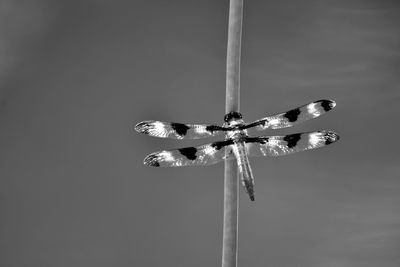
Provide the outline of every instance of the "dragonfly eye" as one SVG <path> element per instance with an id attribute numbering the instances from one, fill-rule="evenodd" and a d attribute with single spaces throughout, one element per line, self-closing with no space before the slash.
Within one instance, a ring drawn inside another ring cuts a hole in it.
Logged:
<path id="1" fill-rule="evenodd" d="M 242 119 L 242 117 L 241 113 L 237 112 L 233 112 L 233 111 L 229 113 L 224 116 L 224 120 L 227 124 L 228 123 L 233 120 L 237 120 Z"/>

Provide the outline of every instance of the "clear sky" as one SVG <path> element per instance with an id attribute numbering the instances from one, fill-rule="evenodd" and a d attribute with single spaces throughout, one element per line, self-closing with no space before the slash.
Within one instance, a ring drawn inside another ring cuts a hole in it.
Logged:
<path id="1" fill-rule="evenodd" d="M 205 140 L 189 141 L 158 139 L 134 133 L 131 126 L 142 120 L 153 119 L 168 121 L 223 123 L 225 97 L 225 66 L 228 12 L 228 1 L 203 0 L 79 1 L 50 1 L 40 0 L 17 4 L 6 0 L 1 8 L 0 123 L 0 265 L 13 267 L 34 266 L 164 266 L 219 266 L 221 261 L 223 201 L 223 164 L 201 168 L 150 168 L 142 164 L 143 157 L 154 151 L 202 144 Z M 251 162 L 256 181 L 256 202 L 251 202 L 240 187 L 239 266 L 360 267 L 396 267 L 400 265 L 400 164 L 398 133 L 400 94 L 400 4 L 396 1 L 361 0 L 307 1 L 245 1 L 244 15 L 241 87 L 241 111 L 247 122 L 320 99 L 334 99 L 337 103 L 336 108 L 322 117 L 292 128 L 261 133 L 267 135 L 302 132 L 324 129 L 336 131 L 341 137 L 339 142 L 322 149 L 279 158 L 252 158 Z"/>

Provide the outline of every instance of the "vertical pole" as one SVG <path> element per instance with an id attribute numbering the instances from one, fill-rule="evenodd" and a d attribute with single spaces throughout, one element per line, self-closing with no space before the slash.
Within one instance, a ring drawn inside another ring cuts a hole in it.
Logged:
<path id="1" fill-rule="evenodd" d="M 240 67 L 241 45 L 243 10 L 243 0 L 230 0 L 228 33 L 227 54 L 226 90 L 226 113 L 233 111 L 239 112 L 240 108 Z M 239 182 L 236 162 L 232 160 L 226 160 L 224 174 L 224 210 L 223 233 L 222 267 L 237 267 L 237 262 L 238 227 L 238 186 Z"/>

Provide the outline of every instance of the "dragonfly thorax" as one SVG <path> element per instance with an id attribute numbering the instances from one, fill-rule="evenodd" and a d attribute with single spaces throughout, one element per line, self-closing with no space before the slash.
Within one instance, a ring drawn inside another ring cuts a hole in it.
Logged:
<path id="1" fill-rule="evenodd" d="M 242 130 L 238 128 L 239 129 L 235 129 L 231 131 L 229 131 L 227 132 L 226 137 L 230 139 L 233 139 L 233 141 L 238 141 L 248 136 L 247 134 L 247 130 Z"/>
<path id="2" fill-rule="evenodd" d="M 242 138 L 247 136 L 247 131 L 242 129 L 241 125 L 242 126 L 245 124 L 241 114 L 238 112 L 231 112 L 227 114 L 226 114 L 224 118 L 225 124 L 222 126 L 230 128 L 232 130 L 227 131 L 226 136 L 227 138 L 232 139 L 235 141 L 239 141 Z"/>

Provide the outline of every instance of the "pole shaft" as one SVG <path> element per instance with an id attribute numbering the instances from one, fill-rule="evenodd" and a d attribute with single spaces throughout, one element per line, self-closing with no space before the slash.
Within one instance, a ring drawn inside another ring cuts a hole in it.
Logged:
<path id="1" fill-rule="evenodd" d="M 228 32 L 227 55 L 226 87 L 226 113 L 233 111 L 239 112 L 240 108 L 240 69 L 241 47 L 242 26 L 243 14 L 243 0 L 230 0 L 229 21 Z"/>
<path id="2" fill-rule="evenodd" d="M 240 108 L 240 67 L 241 45 L 243 10 L 243 0 L 230 0 L 228 33 L 227 54 L 226 90 L 226 113 L 234 111 L 239 112 Z M 225 160 L 224 181 L 224 211 L 223 234 L 222 267 L 237 267 L 237 262 L 238 227 L 238 174 L 236 161 L 230 160 Z"/>

